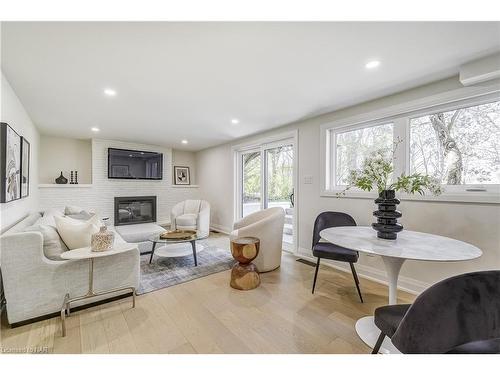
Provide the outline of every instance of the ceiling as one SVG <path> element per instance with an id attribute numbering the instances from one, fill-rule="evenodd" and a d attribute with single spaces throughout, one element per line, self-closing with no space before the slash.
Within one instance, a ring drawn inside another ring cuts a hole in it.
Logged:
<path id="1" fill-rule="evenodd" d="M 220 23 L 186 22 L 22 22 L 6 23 L 2 25 L 2 70 L 36 125 L 45 134 L 82 138 L 100 137 L 163 145 L 189 150 L 198 150 L 248 135 L 457 74 L 459 65 L 500 50 L 500 22 L 393 22 L 261 23 L 224 22 Z M 372 70 L 365 69 L 365 64 L 372 59 L 379 59 L 382 65 Z M 105 88 L 116 89 L 117 95 L 111 98 L 102 93 Z M 97 135 L 91 132 L 91 127 L 101 128 Z M 240 124 L 231 124 L 233 118 L 240 119 Z M 189 144 L 180 143 L 185 138 Z"/>

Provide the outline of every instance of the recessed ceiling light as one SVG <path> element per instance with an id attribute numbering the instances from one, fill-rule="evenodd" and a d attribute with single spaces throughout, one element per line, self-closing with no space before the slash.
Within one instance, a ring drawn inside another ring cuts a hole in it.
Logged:
<path id="1" fill-rule="evenodd" d="M 233 118 L 232 120 L 231 118 L 231 123 L 234 124 L 238 124 L 240 122 L 239 119 Z"/>
<path id="2" fill-rule="evenodd" d="M 101 130 L 97 127 L 93 127 L 92 126 L 91 131 L 95 132 L 99 132 Z"/>
<path id="3" fill-rule="evenodd" d="M 104 94 L 108 96 L 116 96 L 117 92 L 114 90 L 110 88 L 106 88 L 105 90 L 104 88 Z"/>
<path id="4" fill-rule="evenodd" d="M 188 142 L 188 140 L 185 140 L 185 139 L 180 142 L 183 144 L 187 144 Z"/>
<path id="5" fill-rule="evenodd" d="M 369 69 L 373 69 L 379 66 L 380 65 L 380 61 L 378 60 L 372 60 L 367 63 L 366 62 L 365 68 Z"/>

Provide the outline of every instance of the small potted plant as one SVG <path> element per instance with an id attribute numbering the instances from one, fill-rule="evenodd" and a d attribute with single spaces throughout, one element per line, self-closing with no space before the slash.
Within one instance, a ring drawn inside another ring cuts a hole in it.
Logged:
<path id="1" fill-rule="evenodd" d="M 438 195 L 442 193 L 442 188 L 439 182 L 434 178 L 427 175 L 416 173 L 409 175 L 402 174 L 393 181 L 395 153 L 398 146 L 403 140 L 398 139 L 394 144 L 392 150 L 379 150 L 371 154 L 363 161 L 361 169 L 350 171 L 348 178 L 348 185 L 338 196 L 345 195 L 346 191 L 353 187 L 366 191 L 371 191 L 377 188 L 379 196 L 374 202 L 378 205 L 378 209 L 372 213 L 377 218 L 377 222 L 371 225 L 377 232 L 378 238 L 393 240 L 397 239 L 397 233 L 403 229 L 402 225 L 397 223 L 397 219 L 402 216 L 401 212 L 397 211 L 396 207 L 400 202 L 395 196 L 396 191 L 402 191 L 409 194 L 413 194 L 417 193 L 424 195 L 426 190 L 430 191 L 433 195 Z"/>

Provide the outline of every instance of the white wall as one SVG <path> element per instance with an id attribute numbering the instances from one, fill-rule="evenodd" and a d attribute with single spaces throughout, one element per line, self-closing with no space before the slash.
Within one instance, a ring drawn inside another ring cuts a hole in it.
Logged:
<path id="1" fill-rule="evenodd" d="M 353 216 L 359 225 L 370 225 L 374 220 L 372 213 L 375 207 L 373 200 L 345 198 L 320 197 L 320 126 L 325 123 L 443 92 L 460 88 L 457 77 L 448 79 L 401 93 L 334 112 L 308 120 L 298 122 L 278 129 L 198 152 L 197 157 L 198 181 L 202 198 L 208 200 L 212 206 L 212 223 L 214 227 L 224 230 L 230 229 L 233 221 L 233 155 L 230 146 L 296 129 L 298 130 L 298 237 L 299 253 L 311 256 L 311 242 L 314 219 L 320 212 L 328 210 L 347 212 Z M 406 229 L 443 235 L 472 243 L 483 250 L 483 256 L 476 260 L 457 263 L 406 262 L 401 271 L 400 284 L 403 288 L 418 291 L 435 282 L 448 276 L 472 270 L 500 268 L 500 206 L 493 204 L 480 204 L 410 201 L 403 201 L 399 208 L 403 214 L 402 223 Z M 358 268 L 361 274 L 381 280 L 385 280 L 385 272 L 380 258 L 361 256 Z M 313 184 L 302 184 L 304 175 L 313 175 Z"/>
<path id="2" fill-rule="evenodd" d="M 78 171 L 78 182 L 82 184 L 88 184 L 92 182 L 91 176 L 92 174 L 92 153 L 91 140 L 65 138 L 50 136 L 41 134 L 40 138 L 39 183 L 44 184 L 53 184 L 62 171 L 64 176 L 69 180 L 71 170 Z"/>
<path id="3" fill-rule="evenodd" d="M 109 216 L 113 222 L 114 202 L 114 196 L 142 196 L 157 195 L 157 221 L 162 224 L 169 223 L 170 210 L 175 203 L 189 198 L 196 199 L 199 194 L 198 188 L 172 187 L 172 150 L 166 147 L 98 139 L 92 139 L 92 185 L 88 187 L 61 186 L 40 188 L 40 209 L 55 208 L 63 209 L 66 205 L 71 204 L 94 210 L 101 216 Z M 162 152 L 164 157 L 163 168 L 163 179 L 159 181 L 135 180 L 123 180 L 107 179 L 107 152 L 108 147 L 149 151 Z"/>
<path id="4" fill-rule="evenodd" d="M 38 191 L 37 187 L 38 177 L 38 164 L 39 134 L 37 130 L 3 73 L 1 73 L 1 106 L 0 110 L 1 114 L 1 122 L 6 122 L 20 135 L 26 137 L 30 144 L 30 182 L 29 186 L 30 192 L 28 197 L 11 202 L 0 204 L 1 215 L 0 226 L 2 232 L 23 218 L 31 211 L 37 210 L 38 202 Z"/>
<path id="5" fill-rule="evenodd" d="M 173 166 L 182 166 L 189 167 L 190 171 L 190 181 L 192 185 L 196 185 L 197 183 L 196 155 L 195 152 L 186 151 L 174 149 L 172 151 L 172 174 L 173 172 Z M 172 184 L 173 182 L 173 175 L 172 177 Z"/>

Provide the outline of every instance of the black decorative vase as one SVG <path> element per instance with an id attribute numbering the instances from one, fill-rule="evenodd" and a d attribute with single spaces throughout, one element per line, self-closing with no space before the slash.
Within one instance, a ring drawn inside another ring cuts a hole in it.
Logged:
<path id="1" fill-rule="evenodd" d="M 373 212 L 373 214 L 377 219 L 377 223 L 373 223 L 372 226 L 377 232 L 377 237 L 382 239 L 395 240 L 397 237 L 397 233 L 403 230 L 403 226 L 397 223 L 397 219 L 402 216 L 401 212 L 397 211 L 396 206 L 401 202 L 395 198 L 395 190 L 385 190 L 379 193 L 379 197 L 375 201 L 378 206 L 378 210 Z"/>
<path id="2" fill-rule="evenodd" d="M 66 184 L 68 183 L 68 179 L 64 177 L 62 171 L 61 172 L 61 173 L 59 177 L 55 179 L 56 184 Z"/>

